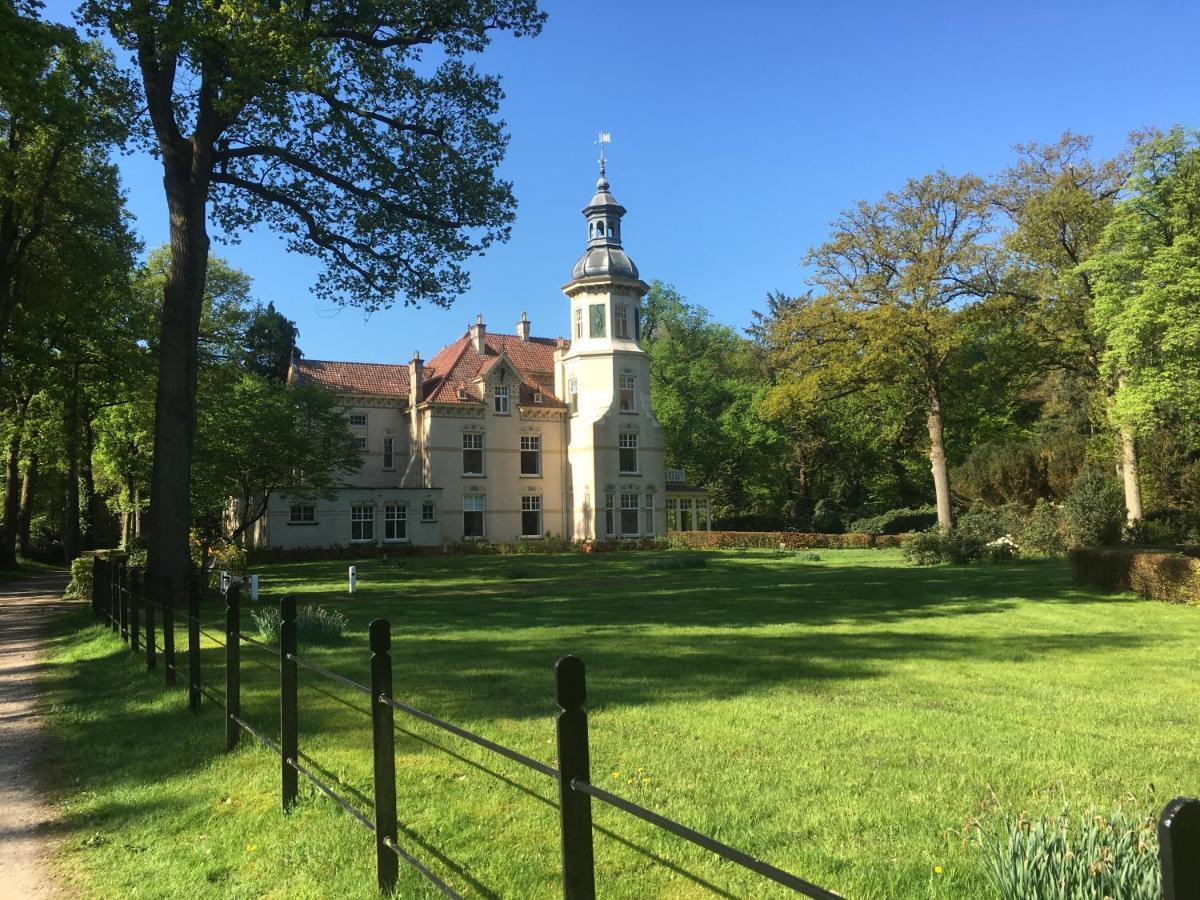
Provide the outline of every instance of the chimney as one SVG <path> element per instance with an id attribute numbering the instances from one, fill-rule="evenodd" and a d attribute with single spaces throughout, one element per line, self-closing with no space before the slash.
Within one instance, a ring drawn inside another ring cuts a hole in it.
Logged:
<path id="1" fill-rule="evenodd" d="M 525 311 L 523 311 L 520 320 L 517 324 L 517 335 L 522 342 L 528 342 L 530 337 L 530 332 L 531 324 Z"/>
<path id="2" fill-rule="evenodd" d="M 475 323 L 469 326 L 469 331 L 472 342 L 477 353 L 481 355 L 485 354 L 485 345 L 486 327 L 483 322 L 481 314 L 477 314 Z"/>
<path id="3" fill-rule="evenodd" d="M 415 407 L 423 401 L 423 362 L 418 351 L 414 351 L 413 357 L 408 366 L 410 383 L 409 398 L 411 407 Z"/>

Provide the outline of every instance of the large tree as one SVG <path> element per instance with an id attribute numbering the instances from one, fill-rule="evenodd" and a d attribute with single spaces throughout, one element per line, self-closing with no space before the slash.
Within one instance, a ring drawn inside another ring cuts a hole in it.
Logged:
<path id="1" fill-rule="evenodd" d="M 986 191 L 980 178 L 939 172 L 910 182 L 875 203 L 861 202 L 834 221 L 832 238 L 807 254 L 817 292 L 783 306 L 769 326 L 777 363 L 785 373 L 780 389 L 800 404 L 820 406 L 859 392 L 899 391 L 911 409 L 920 411 L 926 423 L 928 451 L 940 528 L 949 529 L 952 522 L 950 486 L 945 439 L 946 403 L 965 364 L 964 351 L 970 347 L 975 309 L 991 261 L 986 239 L 991 225 Z"/>
<path id="2" fill-rule="evenodd" d="M 161 157 L 170 228 L 171 262 L 163 293 L 151 496 L 148 586 L 165 599 L 183 590 L 187 578 L 190 474 L 196 415 L 197 343 L 209 248 L 208 213 L 229 233 L 264 223 L 286 236 L 289 249 L 315 256 L 326 265 L 317 294 L 374 309 L 403 295 L 406 302 L 449 303 L 468 283 L 462 261 L 507 234 L 514 206 L 510 186 L 494 176 L 506 142 L 496 115 L 501 94 L 498 79 L 478 73 L 464 57 L 485 47 L 496 30 L 533 35 L 544 22 L 534 0 L 384 0 L 367 4 L 204 3 L 192 0 L 86 0 L 84 19 L 112 34 L 133 55 L 145 98 L 152 147 Z"/>

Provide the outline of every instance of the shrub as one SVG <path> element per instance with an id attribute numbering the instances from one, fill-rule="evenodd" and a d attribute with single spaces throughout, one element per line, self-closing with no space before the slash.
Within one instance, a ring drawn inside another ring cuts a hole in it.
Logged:
<path id="1" fill-rule="evenodd" d="M 816 503 L 811 518 L 811 525 L 814 531 L 824 533 L 838 533 L 843 531 L 842 512 L 838 504 L 824 497 Z"/>
<path id="2" fill-rule="evenodd" d="M 1073 574 L 1076 580 L 1107 591 L 1134 591 L 1140 598 L 1167 602 L 1200 605 L 1200 560 L 1180 553 L 1168 553 L 1119 549 L 1073 548 L 1069 554 Z"/>
<path id="3" fill-rule="evenodd" d="M 984 544 L 989 544 L 1007 536 L 1014 536 L 1020 533 L 1023 523 L 1023 508 L 1017 504 L 1009 504 L 998 506 L 989 506 L 977 504 L 960 515 L 954 527 L 956 531 Z"/>
<path id="4" fill-rule="evenodd" d="M 927 507 L 893 509 L 877 515 L 861 518 L 850 522 L 848 528 L 849 532 L 858 532 L 875 535 L 891 535 L 924 530 L 937 523 L 937 514 L 935 508 Z"/>
<path id="5" fill-rule="evenodd" d="M 71 599 L 83 600 L 91 598 L 93 578 L 93 568 L 94 562 L 92 556 L 85 556 L 74 559 L 70 566 L 71 579 L 66 589 L 64 596 Z"/>
<path id="6" fill-rule="evenodd" d="M 1162 890 L 1155 818 L 1128 815 L 1119 809 L 1110 816 L 1100 816 L 1093 809 L 1073 821 L 1066 809 L 1059 815 L 1033 821 L 1022 815 L 1008 825 L 1006 832 L 993 840 L 982 839 L 989 875 L 1001 898 L 1060 898 L 1064 900 L 1093 900 L 1097 898 L 1121 898 L 1125 900 L 1161 900 Z"/>
<path id="7" fill-rule="evenodd" d="M 1121 488 L 1113 474 L 1090 468 L 1081 473 L 1072 486 L 1064 505 L 1064 514 L 1070 546 L 1109 546 L 1119 542 L 1125 519 L 1125 509 Z"/>
<path id="8" fill-rule="evenodd" d="M 230 543 L 222 543 L 211 550 L 215 563 L 215 570 L 221 570 L 228 571 L 231 575 L 239 577 L 246 573 L 248 562 L 248 553 L 244 547 Z"/>
<path id="9" fill-rule="evenodd" d="M 928 530 L 911 534 L 904 539 L 903 550 L 906 560 L 916 565 L 932 565 L 943 562 L 964 564 L 984 559 L 996 562 L 1014 558 L 1016 554 L 1014 545 L 1003 539 L 988 544 L 977 532 L 956 528 L 944 533 L 935 527 Z"/>
<path id="10" fill-rule="evenodd" d="M 935 565 L 946 560 L 943 536 L 936 528 L 930 530 L 915 532 L 906 537 L 903 544 L 903 554 L 906 560 L 916 565 Z"/>
<path id="11" fill-rule="evenodd" d="M 862 533 L 828 534 L 801 532 L 694 531 L 690 532 L 671 532 L 666 539 L 671 548 L 704 549 L 774 549 L 795 550 L 820 549 L 866 549 L 881 545 L 874 536 Z"/>
<path id="12" fill-rule="evenodd" d="M 313 605 L 298 608 L 296 621 L 298 642 L 309 644 L 332 643 L 340 638 L 348 624 L 348 618 L 340 612 Z M 272 606 L 251 612 L 251 618 L 264 642 L 278 645 L 281 622 L 278 606 Z"/>
<path id="13" fill-rule="evenodd" d="M 1020 542 L 1021 550 L 1028 555 L 1058 556 L 1065 552 L 1067 545 L 1064 520 L 1060 508 L 1044 499 L 1039 499 L 1020 532 Z"/>

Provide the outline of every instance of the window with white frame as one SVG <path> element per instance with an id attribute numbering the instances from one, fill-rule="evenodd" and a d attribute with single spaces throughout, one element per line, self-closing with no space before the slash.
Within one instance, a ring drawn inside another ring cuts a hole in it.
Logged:
<path id="1" fill-rule="evenodd" d="M 614 493 L 605 493 L 605 534 L 610 536 L 615 534 L 615 518 L 614 497 Z"/>
<path id="2" fill-rule="evenodd" d="M 709 530 L 709 510 L 707 498 L 697 498 L 695 502 L 696 516 L 696 530 Z"/>
<path id="3" fill-rule="evenodd" d="M 574 337 L 578 340 L 583 338 L 583 328 L 584 312 L 582 306 L 575 308 L 574 315 Z"/>
<path id="4" fill-rule="evenodd" d="M 689 531 L 694 530 L 693 503 L 691 498 L 681 498 L 679 502 L 679 527 L 681 531 Z"/>
<path id="5" fill-rule="evenodd" d="M 638 462 L 638 432 L 623 432 L 618 435 L 619 465 L 619 473 L 624 474 L 635 474 L 639 473 Z"/>
<path id="6" fill-rule="evenodd" d="M 523 495 L 521 499 L 521 536 L 526 538 L 542 536 L 542 497 L 538 495 Z"/>
<path id="7" fill-rule="evenodd" d="M 484 468 L 483 452 L 484 448 L 484 434 L 480 432 L 465 432 L 463 436 L 463 475 L 484 475 Z"/>
<path id="8" fill-rule="evenodd" d="M 349 417 L 350 425 L 354 427 L 366 427 L 367 423 L 367 414 L 351 414 Z"/>
<path id="9" fill-rule="evenodd" d="M 667 498 L 665 502 L 667 526 L 667 531 L 674 531 L 678 530 L 678 500 L 675 498 Z"/>
<path id="10" fill-rule="evenodd" d="M 316 523 L 315 510 L 314 504 L 291 504 L 289 510 L 289 524 L 312 524 Z"/>
<path id="11" fill-rule="evenodd" d="M 384 541 L 408 541 L 407 520 L 407 504 L 401 503 L 390 503 L 385 505 L 384 523 L 385 527 Z"/>
<path id="12" fill-rule="evenodd" d="M 394 438 L 386 435 L 383 439 L 383 469 L 394 469 Z"/>
<path id="13" fill-rule="evenodd" d="M 366 451 L 368 447 L 368 440 L 366 436 L 356 436 L 354 439 L 354 444 L 355 448 L 361 451 Z"/>
<path id="14" fill-rule="evenodd" d="M 621 493 L 620 498 L 620 535 L 625 536 L 636 536 L 639 532 L 639 495 L 635 493 Z"/>
<path id="15" fill-rule="evenodd" d="M 541 440 L 540 435 L 523 435 L 520 439 L 520 474 L 524 476 L 541 476 Z"/>
<path id="16" fill-rule="evenodd" d="M 614 318 L 614 337 L 619 338 L 629 338 L 629 327 L 628 306 L 622 303 L 614 304 L 613 312 Z"/>
<path id="17" fill-rule="evenodd" d="M 437 510 L 436 503 L 430 499 L 422 502 L 422 507 L 421 522 L 437 522 Z"/>
<path id="18" fill-rule="evenodd" d="M 508 385 L 495 385 L 493 392 L 495 413 L 505 415 L 509 414 L 509 405 L 510 389 Z"/>
<path id="19" fill-rule="evenodd" d="M 618 404 L 620 412 L 636 412 L 636 376 L 623 374 L 618 376 Z"/>
<path id="20" fill-rule="evenodd" d="M 374 505 L 367 503 L 356 503 L 351 505 L 351 542 L 369 542 L 374 541 Z"/>
<path id="21" fill-rule="evenodd" d="M 577 414 L 579 410 L 578 393 L 578 381 L 575 377 L 568 380 L 568 403 L 569 413 L 573 415 Z"/>
<path id="22" fill-rule="evenodd" d="M 463 533 L 465 538 L 483 538 L 485 534 L 484 524 L 485 508 L 485 497 L 480 494 L 466 494 L 463 499 L 464 521 L 464 529 Z"/>
<path id="23" fill-rule="evenodd" d="M 642 530 L 642 534 L 651 536 L 655 534 L 654 517 L 654 494 L 649 492 L 644 495 L 644 520 Z"/>

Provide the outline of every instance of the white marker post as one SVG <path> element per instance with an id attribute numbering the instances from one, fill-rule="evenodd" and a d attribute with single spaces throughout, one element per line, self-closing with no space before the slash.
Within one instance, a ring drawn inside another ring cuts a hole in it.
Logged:
<path id="1" fill-rule="evenodd" d="M 222 594 L 226 593 L 230 584 L 230 576 L 228 570 L 220 570 L 219 580 L 220 590 Z"/>
<path id="2" fill-rule="evenodd" d="M 259 575 L 253 573 L 249 578 L 250 597 L 253 602 L 258 602 L 259 598 Z"/>
<path id="3" fill-rule="evenodd" d="M 349 593 L 353 595 L 356 591 L 357 581 L 357 573 L 356 566 L 350 566 L 348 572 Z"/>

